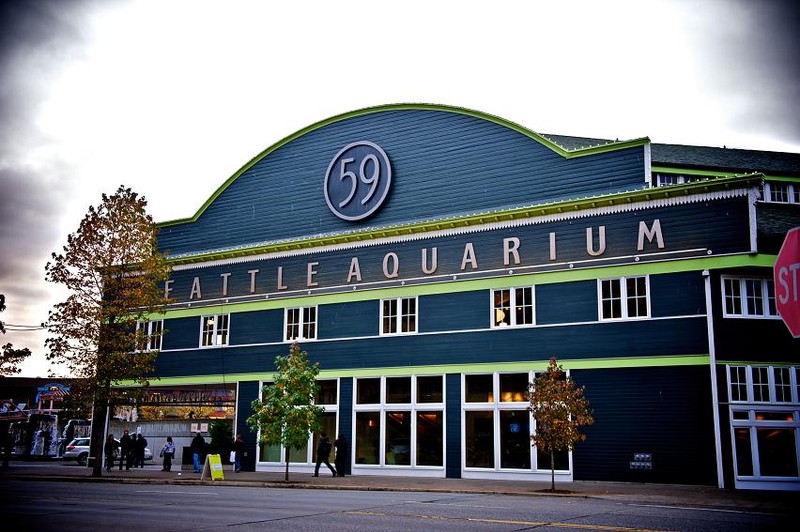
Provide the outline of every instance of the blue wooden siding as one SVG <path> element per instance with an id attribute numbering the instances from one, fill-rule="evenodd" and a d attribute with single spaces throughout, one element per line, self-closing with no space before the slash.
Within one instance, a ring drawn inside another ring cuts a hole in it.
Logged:
<path id="1" fill-rule="evenodd" d="M 446 416 L 445 437 L 446 441 L 445 456 L 446 465 L 445 474 L 447 478 L 461 478 L 461 374 L 447 374 L 445 378 L 446 394 Z"/>
<path id="2" fill-rule="evenodd" d="M 535 309 L 537 325 L 550 325 L 554 324 L 598 321 L 598 301 L 597 280 L 577 282 L 537 285 L 535 289 Z"/>
<path id="3" fill-rule="evenodd" d="M 571 373 L 578 384 L 585 387 L 585 393 L 594 411 L 595 424 L 583 429 L 588 438 L 576 446 L 574 454 L 574 472 L 576 480 L 628 481 L 716 485 L 714 440 L 709 371 L 708 367 L 666 367 L 595 370 L 576 370 Z M 651 471 L 631 470 L 629 465 L 634 453 L 652 453 L 654 467 Z"/>
<path id="4" fill-rule="evenodd" d="M 418 329 L 420 333 L 457 330 L 484 329 L 490 325 L 491 313 L 490 308 L 491 302 L 489 291 L 484 290 L 457 293 L 425 296 L 418 297 L 418 310 L 419 314 Z"/>
<path id="5" fill-rule="evenodd" d="M 500 209 L 527 204 L 642 188 L 645 184 L 644 147 L 637 147 L 572 159 L 566 159 L 522 133 L 481 118 L 437 110 L 385 110 L 342 120 L 309 132 L 270 153 L 242 174 L 217 197 L 196 222 L 165 226 L 159 236 L 161 248 L 177 254 L 238 246 L 260 242 L 350 230 L 362 226 L 384 226 L 411 221 Z M 368 140 L 381 146 L 390 158 L 393 169 L 392 190 L 387 202 L 377 214 L 359 225 L 340 220 L 328 211 L 323 194 L 323 180 L 331 159 L 344 146 L 357 140 Z"/>
<path id="6" fill-rule="evenodd" d="M 245 443 L 245 455 L 241 460 L 242 469 L 246 471 L 254 471 L 256 462 L 257 433 L 253 431 L 247 423 L 247 420 L 254 412 L 251 405 L 252 400 L 259 398 L 260 394 L 260 389 L 258 381 L 240 381 L 238 390 L 236 410 L 236 425 L 235 429 L 237 434 L 241 434 Z"/>
<path id="7" fill-rule="evenodd" d="M 345 474 L 350 474 L 352 466 L 350 458 L 354 443 L 352 436 L 353 432 L 353 378 L 341 378 L 339 381 L 338 428 L 339 434 L 344 435 L 348 443 L 348 453 L 346 463 Z"/>
<path id="8" fill-rule="evenodd" d="M 338 304 L 320 305 L 318 309 L 318 327 L 317 338 L 322 339 L 349 338 L 375 335 L 379 333 L 380 317 L 379 301 L 373 300 Z"/>
<path id="9" fill-rule="evenodd" d="M 229 344 L 236 345 L 270 342 L 278 342 L 283 340 L 284 330 L 284 313 L 283 309 L 230 314 L 229 325 L 230 329 Z"/>
<path id="10" fill-rule="evenodd" d="M 166 319 L 164 325 L 165 333 L 162 340 L 162 350 L 181 349 L 193 349 L 198 348 L 200 339 L 200 317 L 189 317 L 183 318 Z"/>
<path id="11" fill-rule="evenodd" d="M 465 364 L 546 360 L 551 357 L 578 359 L 612 357 L 676 356 L 708 353 L 705 317 L 664 321 L 646 320 L 586 324 L 579 327 L 536 327 L 508 328 L 450 334 L 415 334 L 342 340 L 333 342 L 306 342 L 301 344 L 312 361 L 320 362 L 322 369 L 331 370 L 445 364 Z M 286 354 L 288 346 L 282 343 L 262 346 L 233 346 L 161 353 L 156 361 L 157 374 L 163 377 L 191 374 L 197 375 L 270 371 L 275 356 Z"/>
<path id="12" fill-rule="evenodd" d="M 651 317 L 659 317 L 706 314 L 704 279 L 700 271 L 692 271 L 673 274 L 653 275 L 649 277 L 649 283 L 651 307 Z"/>

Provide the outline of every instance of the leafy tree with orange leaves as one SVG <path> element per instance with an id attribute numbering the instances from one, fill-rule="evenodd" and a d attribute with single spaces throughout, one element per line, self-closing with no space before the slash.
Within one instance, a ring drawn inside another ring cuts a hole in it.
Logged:
<path id="1" fill-rule="evenodd" d="M 101 476 L 104 425 L 114 386 L 124 381 L 133 381 L 142 386 L 149 384 L 147 375 L 152 373 L 158 352 L 140 348 L 147 345 L 147 328 L 136 326 L 137 322 L 145 322 L 163 312 L 167 302 L 162 285 L 170 276 L 171 266 L 157 248 L 157 228 L 146 209 L 146 199 L 121 185 L 113 195 L 102 194 L 102 203 L 98 207 L 91 206 L 75 233 L 69 234 L 62 253 L 54 253 L 45 268 L 47 280 L 63 286 L 69 295 L 50 311 L 45 326 L 49 334 L 45 343 L 48 359 L 64 365 L 71 376 L 78 378 L 71 394 L 91 400 L 93 407 L 93 424 L 90 456 L 98 457 L 94 462 L 93 476 Z"/>
<path id="2" fill-rule="evenodd" d="M 529 410 L 533 415 L 536 425 L 535 431 L 531 438 L 534 445 L 544 452 L 550 454 L 551 468 L 551 491 L 555 491 L 555 451 L 572 450 L 577 443 L 586 439 L 585 435 L 580 432 L 580 427 L 594 424 L 593 413 L 584 394 L 584 388 L 577 385 L 563 370 L 562 366 L 552 356 L 547 370 L 536 378 L 534 383 L 529 384 Z"/>

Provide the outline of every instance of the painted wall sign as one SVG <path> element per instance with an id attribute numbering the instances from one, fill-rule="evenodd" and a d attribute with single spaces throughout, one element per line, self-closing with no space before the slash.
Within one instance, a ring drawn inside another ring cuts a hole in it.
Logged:
<path id="1" fill-rule="evenodd" d="M 324 191 L 326 203 L 333 214 L 346 221 L 356 221 L 364 219 L 376 212 L 386 200 L 391 186 L 392 173 L 390 161 L 382 148 L 376 144 L 366 141 L 359 141 L 347 145 L 339 151 L 329 164 L 324 181 Z"/>

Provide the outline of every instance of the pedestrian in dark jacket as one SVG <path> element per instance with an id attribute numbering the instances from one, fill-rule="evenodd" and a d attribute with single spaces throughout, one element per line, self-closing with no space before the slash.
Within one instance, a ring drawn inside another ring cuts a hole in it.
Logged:
<path id="1" fill-rule="evenodd" d="M 147 445 L 147 441 L 143 435 L 140 432 L 137 437 L 135 448 L 136 456 L 136 461 L 140 468 L 144 468 L 145 462 L 145 449 Z"/>
<path id="2" fill-rule="evenodd" d="M 344 477 L 345 475 L 347 452 L 348 452 L 346 439 L 341 433 L 334 442 L 335 452 L 335 468 L 339 477 Z"/>
<path id="3" fill-rule="evenodd" d="M 205 441 L 202 436 L 200 432 L 198 431 L 193 439 L 191 443 L 191 448 L 193 457 L 194 473 L 202 473 L 202 466 L 201 459 L 204 459 Z"/>
<path id="4" fill-rule="evenodd" d="M 123 435 L 120 439 L 120 455 L 119 470 L 121 471 L 123 467 L 123 461 L 126 466 L 126 470 L 130 470 L 131 463 L 131 459 L 132 439 L 130 435 L 128 430 L 124 430 Z"/>
<path id="5" fill-rule="evenodd" d="M 106 459 L 106 471 L 110 472 L 113 466 L 114 455 L 117 448 L 117 443 L 114 438 L 113 434 L 109 434 L 105 442 L 104 447 L 104 452 Z"/>
<path id="6" fill-rule="evenodd" d="M 240 472 L 241 468 L 241 459 L 244 453 L 244 442 L 241 434 L 237 434 L 235 439 L 233 443 L 232 450 L 235 452 L 234 469 L 235 472 Z"/>
<path id="7" fill-rule="evenodd" d="M 332 446 L 331 442 L 326 433 L 321 433 L 319 442 L 316 451 L 316 464 L 314 476 L 318 477 L 321 464 L 323 463 L 331 470 L 333 478 L 337 476 L 336 471 L 329 461 L 329 457 Z"/>

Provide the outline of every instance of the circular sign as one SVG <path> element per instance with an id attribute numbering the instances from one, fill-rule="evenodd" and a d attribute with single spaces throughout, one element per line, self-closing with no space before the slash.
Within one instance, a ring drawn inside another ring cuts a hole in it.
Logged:
<path id="1" fill-rule="evenodd" d="M 325 175 L 324 188 L 325 199 L 331 211 L 339 218 L 349 221 L 357 221 L 367 218 L 379 209 L 386 199 L 390 189 L 392 175 L 390 162 L 385 152 L 376 144 L 366 141 L 358 141 L 350 144 L 341 149 L 332 160 Z"/>
<path id="2" fill-rule="evenodd" d="M 788 232 L 778 255 L 774 268 L 774 279 L 777 310 L 794 338 L 800 338 L 800 227 L 795 227 Z"/>

